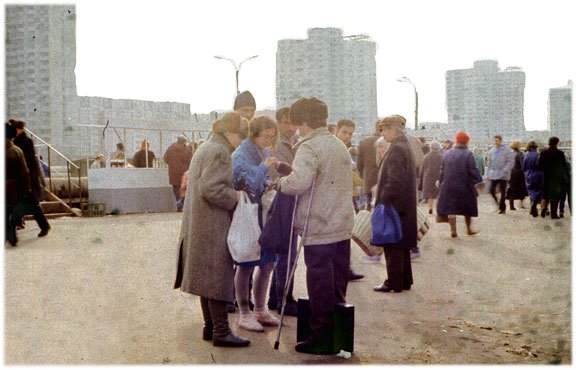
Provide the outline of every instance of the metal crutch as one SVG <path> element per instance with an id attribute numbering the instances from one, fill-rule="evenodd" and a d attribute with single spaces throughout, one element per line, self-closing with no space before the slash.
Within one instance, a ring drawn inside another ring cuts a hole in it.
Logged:
<path id="1" fill-rule="evenodd" d="M 285 315 L 285 308 L 290 282 L 295 273 L 296 263 L 294 263 L 291 267 L 285 283 L 281 307 L 281 315 L 278 327 L 277 337 L 274 345 L 274 349 L 279 349 L 279 343 L 282 327 L 283 320 Z M 313 178 L 312 187 L 305 220 L 304 227 L 301 239 L 297 249 L 295 261 L 297 261 L 300 253 L 307 230 L 308 221 L 310 213 L 311 203 L 314 191 L 315 183 L 315 175 Z M 289 239 L 288 260 L 288 266 L 291 266 L 291 247 L 294 234 L 293 229 L 298 200 L 298 194 L 295 199 L 295 201 L 291 223 L 291 234 Z"/>

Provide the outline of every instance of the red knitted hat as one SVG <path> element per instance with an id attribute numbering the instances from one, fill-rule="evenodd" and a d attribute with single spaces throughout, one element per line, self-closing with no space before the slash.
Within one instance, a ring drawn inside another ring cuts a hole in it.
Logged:
<path id="1" fill-rule="evenodd" d="M 464 131 L 460 131 L 455 134 L 454 140 L 456 144 L 462 144 L 467 145 L 470 140 L 470 136 L 466 133 Z"/>

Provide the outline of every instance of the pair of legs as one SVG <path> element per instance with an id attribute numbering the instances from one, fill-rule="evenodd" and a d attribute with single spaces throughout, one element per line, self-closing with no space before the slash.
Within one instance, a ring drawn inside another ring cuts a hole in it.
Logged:
<path id="1" fill-rule="evenodd" d="M 25 215 L 31 214 L 33 216 L 41 231 L 38 235 L 40 237 L 46 236 L 51 228 L 42 210 L 38 201 L 34 199 L 28 199 L 20 202 L 13 207 L 10 214 L 9 219 L 7 237 L 9 235 L 11 244 L 15 246 L 17 241 L 16 234 L 16 226 L 21 223 L 22 219 Z"/>
<path id="2" fill-rule="evenodd" d="M 386 246 L 388 247 L 384 247 L 384 252 L 386 263 L 387 278 L 383 284 L 374 288 L 375 291 L 384 292 L 389 292 L 393 290 L 396 292 L 400 292 L 403 290 L 410 290 L 413 283 L 413 278 L 412 274 L 410 248 L 392 247 Z"/>
<path id="3" fill-rule="evenodd" d="M 492 196 L 495 201 L 499 206 L 500 213 L 505 213 L 506 207 L 505 201 L 506 197 L 507 180 L 491 180 L 490 191 L 491 196 Z M 500 196 L 500 200 L 497 199 L 496 192 L 496 188 L 498 187 L 499 188 Z"/>
<path id="4" fill-rule="evenodd" d="M 271 309 L 278 309 L 279 314 L 281 314 L 282 302 L 286 286 L 286 282 L 289 274 L 296 264 L 297 242 L 297 236 L 294 235 L 290 249 L 290 265 L 288 260 L 289 258 L 288 254 L 279 254 L 277 262 L 273 272 L 270 287 L 268 302 L 268 307 Z M 287 298 L 285 309 L 286 310 L 285 314 L 293 316 L 297 315 L 297 304 L 293 296 L 294 277 L 293 275 L 288 284 Z"/>
<path id="5" fill-rule="evenodd" d="M 304 256 L 306 267 L 306 282 L 310 306 L 310 317 L 309 321 L 311 334 L 308 339 L 296 345 L 296 351 L 307 353 L 327 354 L 332 350 L 333 320 L 334 306 L 339 303 L 345 303 L 345 299 L 348 281 L 350 257 L 350 239 L 333 243 L 318 245 L 310 245 L 304 246 Z"/>
<path id="6" fill-rule="evenodd" d="M 449 225 L 450 223 L 451 235 L 453 237 L 457 237 L 456 216 L 454 215 L 449 215 L 448 217 Z M 479 231 L 475 229 L 472 228 L 472 218 L 469 216 L 465 216 L 465 221 L 468 235 L 473 235 L 478 233 Z"/>
<path id="7" fill-rule="evenodd" d="M 257 267 L 253 277 L 252 291 L 254 298 L 254 316 L 252 316 L 249 306 L 250 298 L 250 280 L 254 267 L 237 265 L 234 282 L 236 299 L 240 313 L 239 326 L 245 329 L 253 331 L 264 331 L 263 325 L 278 325 L 278 320 L 269 314 L 265 306 L 266 302 L 266 295 L 273 270 L 276 262 L 270 262 Z"/>
<path id="8" fill-rule="evenodd" d="M 433 214 L 434 198 L 429 198 L 427 199 L 428 205 L 428 212 L 429 214 Z"/>
<path id="9" fill-rule="evenodd" d="M 227 308 L 227 302 L 200 297 L 200 301 L 204 320 L 203 337 L 204 340 L 212 340 L 214 346 L 227 347 L 244 347 L 249 345 L 250 341 L 235 335 L 231 330 L 229 326 Z"/>

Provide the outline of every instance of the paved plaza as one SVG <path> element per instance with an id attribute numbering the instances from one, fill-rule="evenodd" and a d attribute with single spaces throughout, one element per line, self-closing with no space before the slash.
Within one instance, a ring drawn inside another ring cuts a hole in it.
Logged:
<path id="1" fill-rule="evenodd" d="M 466 236 L 463 218 L 458 218 L 458 237 L 451 239 L 448 224 L 434 224 L 421 244 L 422 257 L 413 261 L 414 285 L 411 290 L 400 293 L 376 293 L 371 290 L 385 279 L 385 264 L 363 264 L 361 250 L 353 244 L 352 268 L 367 277 L 348 286 L 347 301 L 355 306 L 355 349 L 350 359 L 334 356 L 314 356 L 295 352 L 296 318 L 285 318 L 279 350 L 274 350 L 277 328 L 267 328 L 265 333 L 246 332 L 236 326 L 237 313 L 229 316 L 233 330 L 252 341 L 251 347 L 241 349 L 216 348 L 201 339 L 202 317 L 198 298 L 172 289 L 176 265 L 177 243 L 182 213 L 159 213 L 80 218 L 69 217 L 51 220 L 52 230 L 46 238 L 37 238 L 38 228 L 34 221 L 28 221 L 25 230 L 19 231 L 18 248 L 6 245 L 4 255 L 5 322 L 4 353 L 6 365 L 165 364 L 536 364 L 571 364 L 571 216 L 558 220 L 532 218 L 524 208 L 498 215 L 494 204 L 486 193 L 480 196 L 480 215 L 476 224 L 481 231 L 477 236 Z M 296 276 L 295 297 L 306 297 L 305 266 L 301 255 Z"/>

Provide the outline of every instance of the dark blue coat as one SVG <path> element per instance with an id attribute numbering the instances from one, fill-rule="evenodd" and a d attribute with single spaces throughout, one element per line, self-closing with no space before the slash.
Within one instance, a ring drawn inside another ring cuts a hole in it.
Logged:
<path id="1" fill-rule="evenodd" d="M 444 154 L 439 180 L 441 184 L 437 207 L 437 215 L 460 215 L 474 217 L 478 217 L 478 206 L 477 199 L 478 193 L 474 185 L 483 182 L 482 178 L 477 167 L 473 154 L 468 150 L 466 146 L 458 144 Z"/>
<path id="2" fill-rule="evenodd" d="M 532 201 L 536 201 L 540 199 L 543 185 L 543 175 L 542 171 L 538 169 L 538 164 L 539 154 L 537 149 L 531 149 L 524 157 L 522 163 L 522 169 L 524 172 L 526 188 Z"/>

